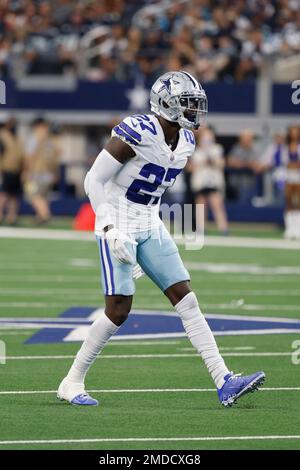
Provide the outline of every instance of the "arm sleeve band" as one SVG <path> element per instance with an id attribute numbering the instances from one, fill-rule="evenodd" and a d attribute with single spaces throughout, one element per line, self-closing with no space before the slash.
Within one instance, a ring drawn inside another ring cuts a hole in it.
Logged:
<path id="1" fill-rule="evenodd" d="M 98 220 L 97 226 L 102 229 L 108 225 L 112 224 L 110 213 L 106 200 L 104 186 L 121 168 L 122 164 L 115 159 L 107 150 L 103 149 L 97 157 L 93 165 L 87 174 L 84 181 L 84 188 L 87 195 Z"/>

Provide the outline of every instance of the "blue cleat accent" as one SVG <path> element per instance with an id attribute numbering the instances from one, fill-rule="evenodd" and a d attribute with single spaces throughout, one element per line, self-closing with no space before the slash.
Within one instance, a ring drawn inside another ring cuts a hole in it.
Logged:
<path id="1" fill-rule="evenodd" d="M 265 379 L 265 373 L 261 371 L 247 376 L 234 375 L 233 373 L 227 374 L 224 378 L 225 382 L 221 389 L 217 389 L 218 395 L 220 401 L 225 407 L 229 407 L 233 405 L 240 397 L 250 392 L 253 392 L 258 389 L 258 387 L 262 385 Z"/>
<path id="2" fill-rule="evenodd" d="M 93 406 L 98 406 L 99 402 L 95 399 L 91 397 L 88 393 L 83 393 L 74 397 L 70 402 L 70 403 L 74 405 Z"/>

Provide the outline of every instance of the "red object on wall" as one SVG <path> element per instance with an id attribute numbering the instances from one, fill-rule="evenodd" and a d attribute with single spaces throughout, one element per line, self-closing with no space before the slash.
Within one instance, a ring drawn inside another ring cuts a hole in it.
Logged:
<path id="1" fill-rule="evenodd" d="M 74 230 L 85 231 L 94 231 L 95 219 L 95 215 L 90 203 L 84 203 L 80 208 L 73 222 L 73 228 Z"/>

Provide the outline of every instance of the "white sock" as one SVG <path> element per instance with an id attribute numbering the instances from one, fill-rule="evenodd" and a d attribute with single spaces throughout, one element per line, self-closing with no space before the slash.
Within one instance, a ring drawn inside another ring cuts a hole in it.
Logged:
<path id="1" fill-rule="evenodd" d="M 78 352 L 74 361 L 67 375 L 66 379 L 70 381 L 83 384 L 87 372 L 89 368 L 95 360 L 97 356 L 102 350 L 111 337 L 111 336 L 115 334 L 119 327 L 116 325 L 103 313 L 89 328 L 87 336 Z"/>
<path id="2" fill-rule="evenodd" d="M 230 371 L 228 370 L 220 353 L 213 335 L 208 325 L 206 320 L 201 312 L 196 296 L 194 292 L 189 292 L 180 302 L 175 305 L 176 310 L 180 316 L 189 339 L 204 361 L 217 387 L 220 388 L 224 385 L 224 378 Z"/>

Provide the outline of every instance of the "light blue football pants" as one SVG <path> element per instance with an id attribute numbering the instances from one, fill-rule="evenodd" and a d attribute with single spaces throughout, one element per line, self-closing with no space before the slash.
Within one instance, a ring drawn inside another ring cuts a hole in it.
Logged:
<path id="1" fill-rule="evenodd" d="M 137 246 L 126 242 L 126 246 L 136 261 L 153 282 L 164 292 L 169 287 L 176 283 L 190 279 L 189 273 L 184 266 L 175 243 L 164 225 L 160 224 L 158 228 L 150 231 L 140 232 L 130 235 L 137 242 Z M 101 279 L 103 290 L 105 295 L 120 295 L 129 296 L 134 294 L 135 290 L 135 284 L 133 278 L 133 264 L 123 264 L 117 261 L 110 251 L 107 242 L 104 237 L 97 236 L 97 241 L 99 246 L 101 266 Z"/>

